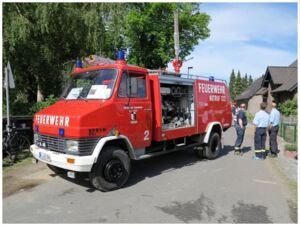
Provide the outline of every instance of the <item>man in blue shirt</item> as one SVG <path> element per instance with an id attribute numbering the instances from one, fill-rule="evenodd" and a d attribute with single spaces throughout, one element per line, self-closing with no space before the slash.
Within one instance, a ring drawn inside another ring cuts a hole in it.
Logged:
<path id="1" fill-rule="evenodd" d="M 272 109 L 270 114 L 269 127 L 269 138 L 270 150 L 269 157 L 277 157 L 278 151 L 277 136 L 279 128 L 280 120 L 280 113 L 276 108 L 277 105 L 275 101 L 272 101 Z"/>
<path id="2" fill-rule="evenodd" d="M 261 103 L 260 107 L 261 109 L 260 111 L 256 113 L 254 118 L 253 122 L 256 127 L 255 132 L 255 138 L 254 142 L 255 150 L 255 155 L 254 159 L 259 159 L 263 160 L 265 157 L 265 150 L 266 134 L 267 128 L 269 124 L 269 114 L 265 111 L 267 106 L 267 104 L 265 103 Z"/>
<path id="3" fill-rule="evenodd" d="M 247 123 L 247 118 L 245 113 L 245 109 L 246 105 L 243 103 L 242 102 L 239 109 L 237 113 L 236 111 L 236 120 L 235 129 L 236 127 L 237 138 L 235 144 L 235 149 L 234 147 L 235 154 L 242 154 L 240 149 L 243 141 L 246 127 Z"/>

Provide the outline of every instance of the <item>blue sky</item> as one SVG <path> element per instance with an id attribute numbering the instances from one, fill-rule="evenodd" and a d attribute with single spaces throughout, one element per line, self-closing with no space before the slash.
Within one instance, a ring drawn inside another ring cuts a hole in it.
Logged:
<path id="1" fill-rule="evenodd" d="M 265 73 L 267 66 L 286 66 L 292 63 L 297 57 L 297 3 L 201 3 L 199 11 L 208 13 L 211 17 L 209 27 L 211 31 L 210 37 L 198 44 L 192 53 L 188 58 L 193 57 L 193 59 L 184 63 L 181 72 L 186 73 L 189 66 L 194 66 L 190 73 L 192 74 L 211 75 L 228 80 L 232 69 L 240 70 L 241 74 L 251 74 L 253 78 L 257 78 Z M 170 65 L 168 69 L 173 69 Z"/>

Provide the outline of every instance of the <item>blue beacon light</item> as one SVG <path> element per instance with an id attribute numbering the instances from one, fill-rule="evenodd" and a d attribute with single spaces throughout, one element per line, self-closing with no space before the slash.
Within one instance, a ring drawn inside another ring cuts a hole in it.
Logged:
<path id="1" fill-rule="evenodd" d="M 123 51 L 117 51 L 117 60 L 121 60 L 125 61 L 125 52 Z"/>
<path id="2" fill-rule="evenodd" d="M 59 128 L 59 136 L 63 137 L 64 135 L 64 131 L 65 133 L 64 128 Z"/>
<path id="3" fill-rule="evenodd" d="M 76 68 L 82 68 L 83 67 L 82 62 L 80 59 L 77 59 L 76 62 Z"/>
<path id="4" fill-rule="evenodd" d="M 209 76 L 209 81 L 214 81 L 214 76 Z"/>

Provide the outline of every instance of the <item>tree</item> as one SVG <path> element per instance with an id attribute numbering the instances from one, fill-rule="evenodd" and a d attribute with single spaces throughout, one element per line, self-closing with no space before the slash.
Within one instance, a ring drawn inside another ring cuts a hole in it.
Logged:
<path id="1" fill-rule="evenodd" d="M 279 104 L 279 107 L 278 107 L 281 113 L 286 116 L 290 116 L 297 115 L 297 101 L 294 97 L 294 99 L 290 99 L 285 101 L 285 102 Z"/>
<path id="2" fill-rule="evenodd" d="M 247 89 L 248 87 L 248 77 L 247 72 L 244 76 L 243 78 L 242 76 L 242 89 L 243 91 Z"/>
<path id="3" fill-rule="evenodd" d="M 67 76 L 72 69 L 76 59 L 93 54 L 101 55 L 114 59 L 114 49 L 129 49 L 128 56 L 130 63 L 151 68 L 165 67 L 174 56 L 173 25 L 173 11 L 178 8 L 180 12 L 179 16 L 181 49 L 180 58 L 186 57 L 198 42 L 208 37 L 209 33 L 208 25 L 210 18 L 207 14 L 199 12 L 199 4 L 193 3 L 84 3 L 3 3 L 3 63 L 10 61 L 18 88 L 11 93 L 13 99 L 20 101 L 26 100 L 29 105 L 36 102 L 38 86 L 43 96 L 47 97 L 53 93 L 56 98 L 61 92 Z"/>
<path id="4" fill-rule="evenodd" d="M 235 73 L 233 68 L 230 76 L 229 87 L 230 96 L 232 100 L 235 100 L 236 96 L 235 89 L 235 82 L 236 78 Z"/>
<path id="5" fill-rule="evenodd" d="M 166 67 L 168 63 L 174 56 L 174 43 L 173 34 L 174 30 L 173 26 L 174 16 L 174 10 L 179 8 L 179 22 L 180 44 L 180 57 L 183 59 L 190 54 L 194 46 L 198 44 L 199 41 L 209 37 L 209 32 L 208 25 L 210 18 L 207 14 L 199 12 L 199 5 L 196 3 L 139 3 L 133 5 L 126 18 L 126 25 L 125 34 L 129 49 L 129 53 L 128 55 L 130 63 L 149 68 L 155 68 Z"/>
<path id="6" fill-rule="evenodd" d="M 50 3 L 3 3 L 3 47 L 4 45 L 3 58 L 4 62 L 10 61 L 13 66 L 18 91 L 24 94 L 30 103 L 35 103 L 37 94 L 37 87 L 39 86 L 44 97 L 46 97 L 51 94 L 58 96 L 61 91 L 63 76 L 63 69 L 69 73 L 74 64 L 76 58 L 92 54 L 113 55 L 113 45 L 117 45 L 117 41 L 122 33 L 122 25 L 118 24 L 116 19 L 121 13 L 125 14 L 126 7 L 121 7 L 125 4 L 111 4 L 105 3 L 98 4 L 82 3 L 78 4 Z"/>
<path id="7" fill-rule="evenodd" d="M 240 95 L 243 91 L 243 87 L 242 80 L 241 76 L 240 71 L 238 71 L 235 84 L 236 96 Z"/>
<path id="8" fill-rule="evenodd" d="M 248 86 L 250 86 L 253 82 L 252 76 L 250 74 L 248 82 Z"/>

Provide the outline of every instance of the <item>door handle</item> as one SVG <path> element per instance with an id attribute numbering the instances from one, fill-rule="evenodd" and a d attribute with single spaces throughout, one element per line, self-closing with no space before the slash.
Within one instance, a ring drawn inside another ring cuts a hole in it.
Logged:
<path id="1" fill-rule="evenodd" d="M 150 108 L 146 109 L 145 107 L 144 111 L 152 111 L 152 109 Z"/>

